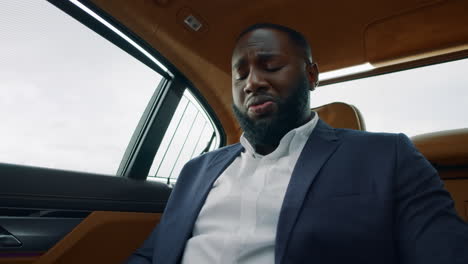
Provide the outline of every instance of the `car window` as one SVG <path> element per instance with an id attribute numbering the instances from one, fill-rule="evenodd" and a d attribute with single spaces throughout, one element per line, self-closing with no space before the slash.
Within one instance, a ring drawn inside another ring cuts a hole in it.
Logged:
<path id="1" fill-rule="evenodd" d="M 174 184 L 184 164 L 191 159 L 204 153 L 215 149 L 220 146 L 220 142 L 219 133 L 214 124 L 201 105 L 187 89 L 180 101 L 155 157 L 147 179 L 159 181 L 169 184 Z"/>
<path id="2" fill-rule="evenodd" d="M 460 60 L 423 67 L 361 79 L 319 87 L 311 93 L 311 104 L 314 108 L 328 103 L 339 101 L 355 105 L 362 114 L 368 131 L 379 132 L 402 132 L 410 136 L 436 131 L 468 127 L 468 116 L 464 113 L 468 112 L 468 88 L 468 76 L 466 72 L 468 65 L 468 59 Z"/>
<path id="3" fill-rule="evenodd" d="M 115 175 L 130 139 L 148 102 L 163 79 L 161 75 L 48 2 L 32 0 L 26 1 L 6 0 L 1 3 L 0 14 L 0 34 L 2 38 L 0 46 L 0 121 L 2 125 L 0 131 L 0 162 Z"/>

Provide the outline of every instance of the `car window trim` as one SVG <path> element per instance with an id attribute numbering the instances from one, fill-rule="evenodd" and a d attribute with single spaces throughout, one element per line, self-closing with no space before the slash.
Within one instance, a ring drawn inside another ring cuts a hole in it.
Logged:
<path id="1" fill-rule="evenodd" d="M 226 135 L 221 123 L 214 111 L 206 100 L 190 81 L 184 76 L 166 59 L 156 50 L 147 43 L 89 0 L 80 0 L 79 2 L 97 14 L 142 47 L 168 69 L 169 73 L 161 68 L 127 41 L 90 15 L 69 1 L 57 0 L 46 0 L 78 21 L 160 74 L 163 78 L 156 89 L 130 140 L 117 171 L 117 176 L 126 177 L 141 180 L 146 179 L 157 151 L 179 102 L 186 88 L 189 90 L 208 116 L 216 134 L 219 138 L 218 147 L 224 146 L 226 142 Z"/>
<path id="2" fill-rule="evenodd" d="M 167 79 L 172 78 L 174 67 L 157 51 L 139 37 L 129 30 L 116 20 L 105 12 L 89 1 L 81 1 L 79 2 L 97 14 L 107 22 L 123 33 L 129 38 L 136 43 L 143 49 L 151 55 L 162 64 L 168 68 L 170 72 L 165 71 L 154 62 L 123 38 L 106 26 L 68 0 L 46 0 L 87 27 L 123 50 L 133 57 L 137 59 Z"/>
<path id="3" fill-rule="evenodd" d="M 145 180 L 148 174 L 158 149 L 186 88 L 186 85 L 177 78 L 171 80 L 163 80 L 153 96 L 139 122 L 125 153 L 118 171 L 116 175 L 141 180 Z"/>

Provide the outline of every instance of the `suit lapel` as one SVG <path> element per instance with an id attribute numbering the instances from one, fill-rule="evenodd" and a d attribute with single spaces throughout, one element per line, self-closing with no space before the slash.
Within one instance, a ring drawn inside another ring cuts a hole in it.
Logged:
<path id="1" fill-rule="evenodd" d="M 193 224 L 198 216 L 201 209 L 214 182 L 229 165 L 230 165 L 243 149 L 241 145 L 239 144 L 229 149 L 219 153 L 213 160 L 207 168 L 207 169 L 202 172 L 194 183 L 191 189 L 191 206 L 195 210 L 189 214 L 190 218 L 190 222 Z"/>
<path id="2" fill-rule="evenodd" d="M 305 198 L 314 179 L 321 168 L 338 147 L 340 143 L 337 138 L 333 129 L 323 122 L 319 120 L 302 151 L 293 171 L 285 196 L 282 206 L 278 223 L 275 251 L 275 263 L 282 263 L 287 248 L 287 244 Z"/>
<path id="3" fill-rule="evenodd" d="M 194 224 L 212 186 L 214 182 L 221 174 L 233 161 L 243 149 L 241 145 L 238 144 L 220 151 L 209 164 L 206 169 L 201 169 L 196 176 L 188 192 L 183 194 L 186 197 L 190 197 L 185 203 L 183 216 L 179 215 L 175 221 L 179 222 L 171 224 L 177 227 L 178 232 L 171 232 L 172 236 L 177 235 L 177 237 L 169 250 L 173 252 L 174 259 L 165 263 L 178 263 L 182 255 L 186 243 L 191 236 Z"/>

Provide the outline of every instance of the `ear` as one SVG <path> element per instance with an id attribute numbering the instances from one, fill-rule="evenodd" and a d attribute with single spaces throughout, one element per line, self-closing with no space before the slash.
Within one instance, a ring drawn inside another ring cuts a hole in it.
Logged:
<path id="1" fill-rule="evenodd" d="M 308 80 L 311 86 L 311 91 L 312 91 L 318 86 L 319 82 L 318 75 L 319 75 L 318 66 L 316 63 L 312 62 L 310 63 L 306 63 L 306 72 Z"/>

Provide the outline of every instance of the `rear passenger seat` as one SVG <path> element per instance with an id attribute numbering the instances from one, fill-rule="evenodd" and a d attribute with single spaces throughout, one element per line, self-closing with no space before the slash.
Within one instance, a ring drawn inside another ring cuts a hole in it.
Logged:
<path id="1" fill-rule="evenodd" d="M 365 123 L 363 118 L 359 110 L 355 106 L 348 104 L 340 102 L 335 102 L 311 109 L 316 112 L 317 112 L 321 120 L 322 120 L 329 125 L 334 128 L 344 128 L 348 129 L 361 130 L 365 131 Z"/>
<path id="2" fill-rule="evenodd" d="M 452 197 L 455 201 L 455 206 L 457 211 L 461 217 L 468 221 L 468 128 L 443 131 L 419 135 L 411 138 L 413 142 L 418 149 L 434 166 L 438 170 L 439 174 L 444 181 L 446 189 L 451 193 Z"/>

